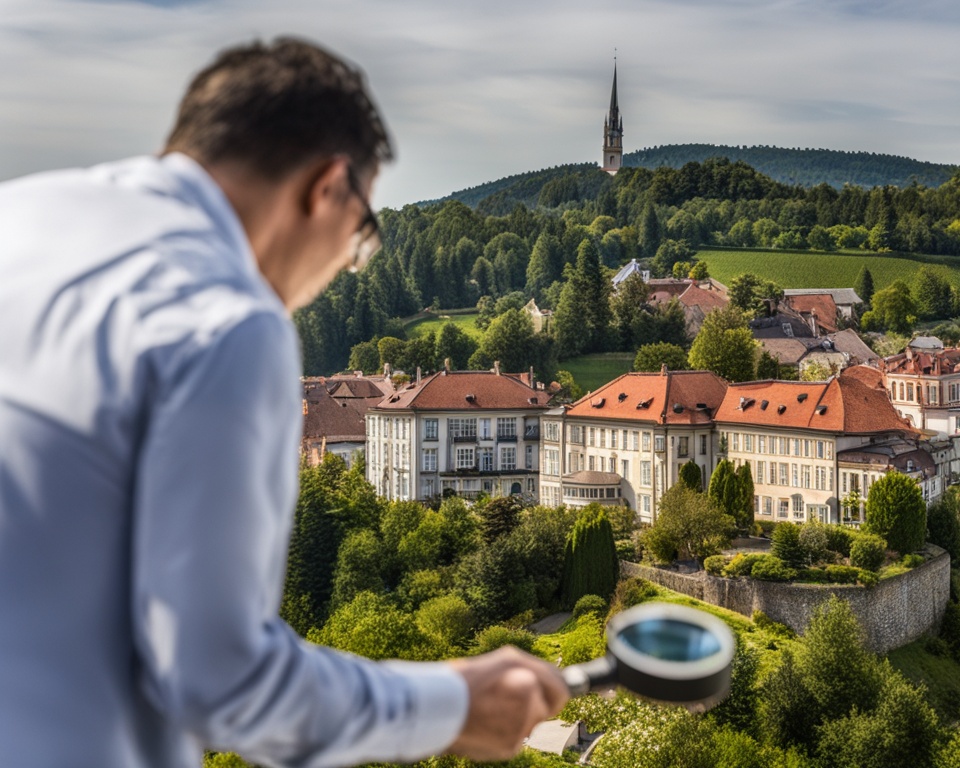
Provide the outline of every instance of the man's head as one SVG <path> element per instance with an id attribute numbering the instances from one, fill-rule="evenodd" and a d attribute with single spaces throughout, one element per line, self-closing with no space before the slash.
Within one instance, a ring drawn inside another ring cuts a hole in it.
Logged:
<path id="1" fill-rule="evenodd" d="M 365 88 L 362 73 L 313 44 L 282 37 L 271 44 L 255 43 L 226 50 L 191 81 L 164 152 L 183 152 L 201 163 L 220 185 L 241 219 L 261 270 L 286 305 L 292 309 L 310 301 L 342 269 L 357 265 L 370 250 L 363 237 L 377 234 L 377 224 L 369 203 L 373 180 L 381 164 L 394 156 L 387 132 Z"/>
<path id="2" fill-rule="evenodd" d="M 390 161 L 394 154 L 384 125 L 366 90 L 362 73 L 312 43 L 289 38 L 279 38 L 268 45 L 258 42 L 223 50 L 212 63 L 195 76 L 181 102 L 177 119 L 168 139 L 165 152 L 182 151 L 209 165 L 237 162 L 267 180 L 277 181 L 309 161 L 336 156 L 347 156 L 359 176 L 372 174 L 382 162 Z"/>

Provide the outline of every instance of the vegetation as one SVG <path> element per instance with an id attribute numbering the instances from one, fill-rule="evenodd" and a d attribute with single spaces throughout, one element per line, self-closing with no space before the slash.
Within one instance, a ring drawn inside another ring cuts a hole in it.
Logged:
<path id="1" fill-rule="evenodd" d="M 707 315 L 689 353 L 689 364 L 693 370 L 709 370 L 731 382 L 749 381 L 755 378 L 758 343 L 754 340 L 745 318 L 739 309 L 731 304 L 723 309 L 715 310 Z"/>
<path id="2" fill-rule="evenodd" d="M 725 514 L 710 495 L 693 490 L 683 483 L 677 483 L 661 496 L 656 522 L 641 534 L 642 545 L 658 562 L 669 563 L 677 559 L 696 559 L 701 562 L 706 558 L 719 553 L 728 544 L 736 523 L 730 515 Z"/>
<path id="3" fill-rule="evenodd" d="M 563 576 L 561 588 L 563 604 L 572 608 L 582 597 L 589 595 L 607 599 L 613 594 L 619 575 L 619 563 L 614 542 L 613 529 L 603 507 L 593 502 L 582 510 L 567 540 L 564 557 Z"/>
<path id="4" fill-rule="evenodd" d="M 915 551 L 923 545 L 926 534 L 926 505 L 921 491 L 916 481 L 900 473 L 894 471 L 885 475 L 872 485 L 868 494 L 866 508 L 866 526 L 868 531 L 884 538 L 890 548 L 904 554 Z"/>

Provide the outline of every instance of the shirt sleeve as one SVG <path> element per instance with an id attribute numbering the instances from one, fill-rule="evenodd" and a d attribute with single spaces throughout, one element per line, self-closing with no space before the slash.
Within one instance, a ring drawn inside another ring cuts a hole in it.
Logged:
<path id="1" fill-rule="evenodd" d="M 206 746 L 232 750 L 266 765 L 337 766 L 366 761 L 412 761 L 441 751 L 456 738 L 467 715 L 467 683 L 449 665 L 441 663 L 376 663 L 305 643 L 277 616 L 296 487 L 297 454 L 301 428 L 299 394 L 295 383 L 298 357 L 292 331 L 284 318 L 265 313 L 252 315 L 189 357 L 158 385 L 139 461 L 135 492 L 131 571 L 134 634 L 144 694 L 174 726 L 189 731 Z"/>

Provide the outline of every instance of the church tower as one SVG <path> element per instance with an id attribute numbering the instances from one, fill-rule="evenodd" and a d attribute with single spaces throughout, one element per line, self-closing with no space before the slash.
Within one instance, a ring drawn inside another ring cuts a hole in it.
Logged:
<path id="1" fill-rule="evenodd" d="M 614 175 L 619 170 L 622 164 L 622 141 L 623 129 L 622 118 L 619 113 L 617 87 L 616 61 L 615 66 L 611 96 L 609 113 L 605 119 L 604 126 L 604 135 L 603 156 L 601 165 L 603 170 Z"/>

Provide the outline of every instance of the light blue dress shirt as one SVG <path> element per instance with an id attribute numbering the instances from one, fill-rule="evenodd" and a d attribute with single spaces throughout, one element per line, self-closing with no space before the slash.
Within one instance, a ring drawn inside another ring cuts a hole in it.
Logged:
<path id="1" fill-rule="evenodd" d="M 297 336 L 278 298 L 261 277 L 239 221 L 218 186 L 191 158 L 175 155 L 139 158 L 84 170 L 49 173 L 0 184 L 0 762 L 18 768 L 198 766 L 202 747 L 236 751 L 266 765 L 329 766 L 372 760 L 411 760 L 440 751 L 456 737 L 466 717 L 468 700 L 465 681 L 445 664 L 378 664 L 308 645 L 277 617 L 297 480 L 301 404 Z"/>

